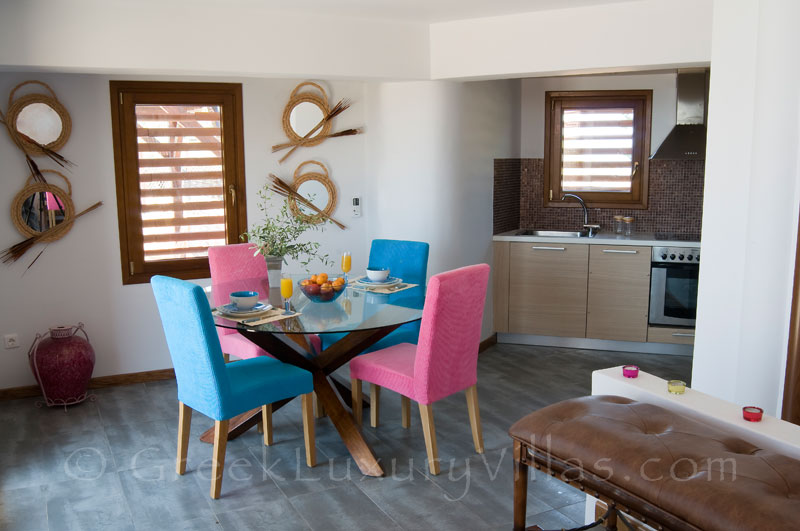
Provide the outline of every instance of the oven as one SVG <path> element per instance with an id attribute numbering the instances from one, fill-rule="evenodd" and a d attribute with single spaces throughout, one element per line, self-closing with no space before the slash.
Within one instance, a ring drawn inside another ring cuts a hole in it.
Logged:
<path id="1" fill-rule="evenodd" d="M 696 318 L 700 248 L 678 247 L 653 247 L 651 265 L 651 285 L 649 315 L 649 324 L 654 325 L 661 325 L 694 327 Z"/>

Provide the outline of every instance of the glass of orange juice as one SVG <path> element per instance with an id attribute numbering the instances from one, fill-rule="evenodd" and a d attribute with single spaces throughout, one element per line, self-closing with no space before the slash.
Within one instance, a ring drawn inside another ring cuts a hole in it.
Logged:
<path id="1" fill-rule="evenodd" d="M 341 268 L 344 274 L 345 283 L 347 281 L 347 274 L 351 269 L 351 253 L 348 251 L 343 251 L 341 259 Z"/>
<path id="2" fill-rule="evenodd" d="M 280 289 L 281 295 L 285 301 L 285 313 L 290 314 L 295 313 L 290 310 L 290 300 L 293 294 L 293 282 L 292 278 L 288 275 L 282 275 L 280 283 Z"/>

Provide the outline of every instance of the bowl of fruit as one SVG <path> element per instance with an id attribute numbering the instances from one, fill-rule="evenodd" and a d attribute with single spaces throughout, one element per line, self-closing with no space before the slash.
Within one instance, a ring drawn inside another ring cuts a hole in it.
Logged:
<path id="1" fill-rule="evenodd" d="M 304 295 L 314 302 L 330 302 L 336 299 L 345 291 L 346 285 L 345 279 L 341 277 L 332 279 L 325 273 L 321 273 L 299 281 L 298 284 Z"/>

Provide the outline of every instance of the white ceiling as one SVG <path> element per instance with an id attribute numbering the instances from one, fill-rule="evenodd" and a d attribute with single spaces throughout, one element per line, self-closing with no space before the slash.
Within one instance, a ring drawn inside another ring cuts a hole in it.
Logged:
<path id="1" fill-rule="evenodd" d="M 571 8 L 614 3 L 638 1 L 642 0 L 200 0 L 207 4 L 223 4 L 227 7 L 237 4 L 241 6 L 297 12 L 305 12 L 318 14 L 387 19 L 426 23 L 504 15 L 537 11 Z"/>

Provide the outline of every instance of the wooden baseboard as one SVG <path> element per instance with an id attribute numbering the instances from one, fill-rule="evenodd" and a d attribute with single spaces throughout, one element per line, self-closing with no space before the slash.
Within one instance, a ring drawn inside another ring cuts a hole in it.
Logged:
<path id="1" fill-rule="evenodd" d="M 89 388 L 94 389 L 148 382 L 173 379 L 175 378 L 174 369 L 157 370 L 106 376 L 91 378 Z M 0 401 L 40 396 L 41 392 L 38 385 L 31 385 L 4 389 L 0 389 Z"/>
<path id="2" fill-rule="evenodd" d="M 497 333 L 494 333 L 489 337 L 481 342 L 479 346 L 479 353 L 481 353 L 493 346 L 497 344 Z"/>

